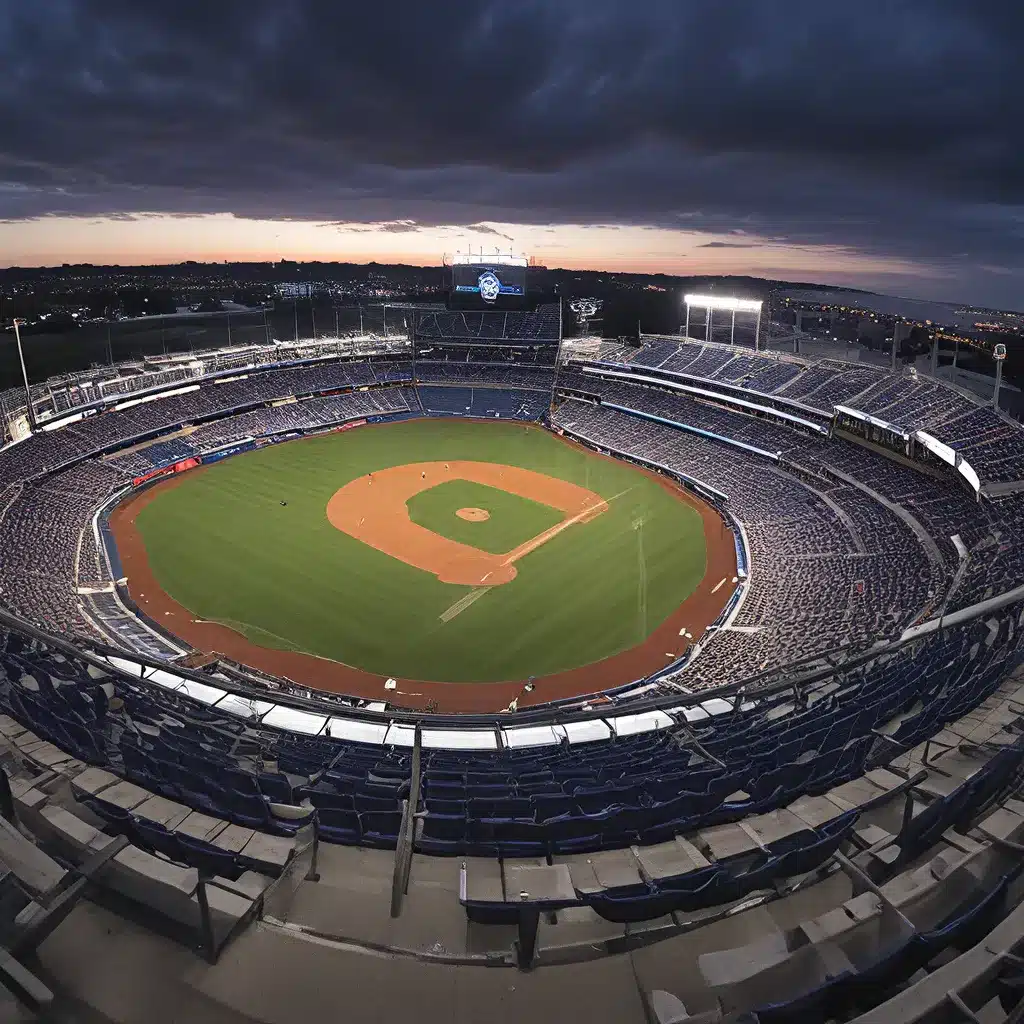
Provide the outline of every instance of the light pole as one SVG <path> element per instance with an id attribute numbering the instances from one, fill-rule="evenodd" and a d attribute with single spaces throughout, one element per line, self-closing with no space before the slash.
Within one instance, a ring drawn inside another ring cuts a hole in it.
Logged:
<path id="1" fill-rule="evenodd" d="M 999 388 L 1002 387 L 1002 365 L 1006 361 L 1007 355 L 1007 347 L 1004 343 L 1000 342 L 995 346 L 995 354 L 992 356 L 995 360 L 995 387 L 992 393 L 992 408 L 998 413 L 999 405 Z M 25 369 L 24 361 L 21 368 Z M 26 383 L 26 387 L 30 386 Z"/>
<path id="2" fill-rule="evenodd" d="M 19 358 L 23 378 L 26 400 L 26 409 L 30 431 L 35 429 L 35 420 L 31 397 L 29 382 L 24 358 L 19 326 L 22 320 L 18 318 L 14 318 L 14 327 Z"/>

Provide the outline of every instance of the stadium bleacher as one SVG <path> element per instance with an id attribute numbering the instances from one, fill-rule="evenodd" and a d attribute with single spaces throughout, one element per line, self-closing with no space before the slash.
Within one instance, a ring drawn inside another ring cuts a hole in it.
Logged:
<path id="1" fill-rule="evenodd" d="M 614 358 L 615 370 L 722 386 L 710 396 L 602 374 L 610 359 L 558 367 L 542 358 L 496 358 L 497 341 L 557 339 L 557 312 L 542 322 L 433 310 L 427 337 L 483 342 L 432 358 L 326 359 L 312 366 L 268 367 L 220 384 L 192 375 L 197 390 L 91 416 L 0 451 L 0 672 L 0 752 L 24 833 L 19 841 L 81 866 L 103 848 L 113 864 L 92 881 L 182 928 L 207 920 L 213 949 L 264 917 L 259 942 L 298 941 L 366 966 L 388 950 L 404 965 L 458 971 L 543 964 L 556 982 L 593 963 L 594 1019 L 637 1021 L 1004 1021 L 1020 1007 L 1024 735 L 1022 498 L 974 496 L 952 475 L 818 429 L 825 419 L 791 416 L 843 402 L 953 444 L 991 481 L 1018 480 L 1017 429 L 938 384 L 835 363 L 815 364 L 662 339 Z M 312 697 L 284 681 L 179 665 L 181 651 L 121 604 L 92 525 L 96 512 L 140 475 L 248 438 L 315 431 L 357 419 L 426 413 L 542 419 L 555 399 L 550 425 L 602 450 L 661 467 L 721 493 L 751 560 L 736 607 L 700 642 L 698 653 L 654 686 L 508 717 L 457 721 Z M 385 927 L 364 909 L 379 898 L 405 849 L 416 864 L 406 910 Z M 23 859 L 13 931 L 25 928 L 33 893 Z M 104 388 L 113 395 L 147 391 L 123 382 Z"/>

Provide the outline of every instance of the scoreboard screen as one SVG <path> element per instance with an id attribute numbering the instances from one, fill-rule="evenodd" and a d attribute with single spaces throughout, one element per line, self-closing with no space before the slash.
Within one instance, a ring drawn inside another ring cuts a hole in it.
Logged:
<path id="1" fill-rule="evenodd" d="M 458 264 L 453 267 L 453 297 L 461 304 L 478 302 L 482 308 L 522 305 L 526 297 L 526 267 L 507 264 L 481 262 L 476 264 Z"/>

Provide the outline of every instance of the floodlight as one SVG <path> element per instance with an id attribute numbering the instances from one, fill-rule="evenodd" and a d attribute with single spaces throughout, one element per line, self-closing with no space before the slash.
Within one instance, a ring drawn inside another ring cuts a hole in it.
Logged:
<path id="1" fill-rule="evenodd" d="M 753 300 L 730 297 L 688 294 L 684 298 L 685 303 L 689 306 L 718 310 L 755 312 L 760 312 L 763 304 L 761 300 Z"/>

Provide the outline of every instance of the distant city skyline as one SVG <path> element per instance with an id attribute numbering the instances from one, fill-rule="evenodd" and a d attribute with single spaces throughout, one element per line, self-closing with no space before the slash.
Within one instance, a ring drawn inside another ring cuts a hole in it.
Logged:
<path id="1" fill-rule="evenodd" d="M 716 234 L 627 225 L 521 225 L 490 223 L 468 226 L 421 226 L 408 222 L 352 225 L 246 219 L 223 214 L 188 217 L 139 215 L 115 218 L 48 218 L 22 223 L 0 223 L 0 248 L 4 266 L 42 267 L 77 263 L 139 265 L 187 262 L 274 262 L 280 260 L 438 265 L 444 256 L 469 249 L 524 252 L 543 265 L 573 270 L 689 276 L 738 275 L 797 281 L 813 281 L 954 302 L 944 285 L 955 282 L 955 275 L 939 266 L 906 260 L 871 257 L 840 246 L 791 245 L 738 233 Z"/>

